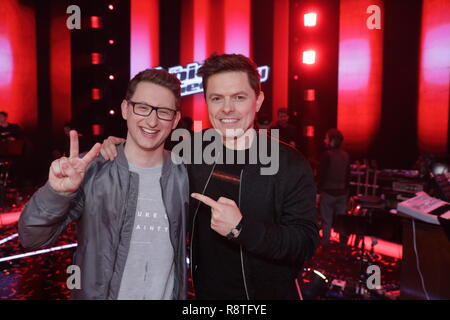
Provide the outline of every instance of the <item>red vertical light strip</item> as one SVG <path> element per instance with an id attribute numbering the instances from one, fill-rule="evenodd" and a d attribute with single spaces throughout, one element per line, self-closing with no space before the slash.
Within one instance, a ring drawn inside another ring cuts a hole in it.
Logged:
<path id="1" fill-rule="evenodd" d="M 274 2 L 274 18 L 273 41 L 273 65 L 272 72 L 273 78 L 272 94 L 273 98 L 272 103 L 272 118 L 273 120 L 277 119 L 277 113 L 279 108 L 288 106 L 288 68 L 289 54 L 288 50 L 289 46 L 289 0 L 279 0 Z"/>
<path id="2" fill-rule="evenodd" d="M 187 64 L 194 61 L 202 64 L 209 54 L 208 47 L 208 43 L 209 1 L 205 0 L 187 0 L 182 2 L 182 15 L 181 46 L 180 63 L 185 66 Z M 189 116 L 195 121 L 201 121 L 201 127 L 195 127 L 194 130 L 205 128 L 209 126 L 208 114 L 206 104 L 202 94 L 197 94 L 192 96 L 184 97 L 182 103 L 183 115 Z"/>
<path id="3" fill-rule="evenodd" d="M 50 72 L 51 94 L 52 118 L 52 133 L 61 135 L 64 123 L 70 121 L 72 116 L 71 99 L 71 43 L 70 30 L 64 27 L 66 22 L 67 17 L 61 14 L 64 9 L 62 3 L 52 7 L 52 16 L 50 30 Z"/>
<path id="4" fill-rule="evenodd" d="M 448 0 L 423 0 L 420 63 L 419 88 L 418 115 L 418 140 L 419 150 L 423 152 L 428 152 L 441 153 L 446 152 L 448 134 L 450 70 L 450 8 Z"/>
<path id="5" fill-rule="evenodd" d="M 371 15 L 365 12 L 370 5 L 377 5 L 381 10 L 381 19 L 384 13 L 382 0 L 340 0 L 340 33 L 339 56 L 338 128 L 343 132 L 346 142 L 346 147 L 351 151 L 359 153 L 366 153 L 378 130 L 381 114 L 382 66 L 383 34 L 383 22 L 380 29 L 368 29 L 366 22 Z"/>
<path id="6" fill-rule="evenodd" d="M 201 63 L 206 59 L 209 54 L 208 48 L 208 31 L 207 33 L 209 17 L 209 0 L 194 0 L 194 61 Z M 194 120 L 202 121 L 202 127 L 205 128 L 210 126 L 206 102 L 202 94 L 196 94 L 193 98 L 193 108 Z"/>
<path id="7" fill-rule="evenodd" d="M 239 53 L 250 57 L 250 46 L 251 4 L 250 0 L 224 0 L 224 15 L 225 37 L 225 53 Z"/>
<path id="8" fill-rule="evenodd" d="M 0 109 L 9 113 L 9 122 L 18 123 L 22 128 L 29 129 L 34 129 L 37 125 L 37 109 L 36 52 L 35 15 L 33 10 L 30 6 L 22 5 L 20 1 L 14 0 L 10 0 L 1 2 L 0 9 L 0 16 L 3 17 L 0 21 L 0 98 L 1 104 Z"/>
<path id="9" fill-rule="evenodd" d="M 159 66 L 159 0 L 131 0 L 131 19 L 130 60 L 130 76 L 133 77 L 137 73 L 147 68 Z"/>
<path id="10" fill-rule="evenodd" d="M 212 14 L 209 14 L 208 37 L 208 52 L 210 53 L 215 52 L 219 54 L 224 53 L 225 36 L 225 32 L 224 27 L 225 27 L 224 18 L 224 4 L 223 0 L 210 1 L 210 5 L 209 9 Z"/>
<path id="11" fill-rule="evenodd" d="M 193 7 L 193 0 L 187 0 L 182 2 L 181 18 L 180 39 L 180 64 L 185 66 L 187 63 L 193 62 L 194 42 L 194 36 Z M 187 96 L 182 99 L 182 115 L 191 117 L 194 121 L 198 119 L 194 116 L 193 109 L 193 96 Z"/>

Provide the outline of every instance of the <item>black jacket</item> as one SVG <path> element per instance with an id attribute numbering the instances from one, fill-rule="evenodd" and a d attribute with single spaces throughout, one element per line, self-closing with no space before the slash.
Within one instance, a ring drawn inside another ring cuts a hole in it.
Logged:
<path id="1" fill-rule="evenodd" d="M 91 163 L 87 170 L 81 186 L 76 194 L 67 196 L 57 193 L 51 189 L 48 183 L 38 190 L 29 201 L 21 214 L 19 222 L 19 237 L 23 247 L 33 249 L 49 245 L 56 240 L 59 234 L 73 221 L 78 221 L 78 246 L 74 256 L 73 264 L 79 266 L 81 271 L 81 289 L 72 289 L 72 299 L 117 299 L 129 249 L 134 222 L 138 195 L 139 177 L 136 173 L 129 171 L 128 164 L 121 144 L 118 148 L 118 157 L 112 161 L 105 161 L 100 155 Z M 187 283 L 186 278 L 186 250 L 185 243 L 186 215 L 188 204 L 188 185 L 186 169 L 183 164 L 174 164 L 169 153 L 166 151 L 160 181 L 163 200 L 169 222 L 170 239 L 174 250 L 175 270 L 174 299 L 185 299 Z"/>
<path id="2" fill-rule="evenodd" d="M 345 194 L 348 192 L 348 188 L 350 173 L 350 158 L 348 153 L 342 149 L 328 149 L 322 154 L 319 167 L 318 178 L 319 181 L 318 186 L 319 192 L 325 192 L 333 196 L 340 196 Z"/>
<path id="3" fill-rule="evenodd" d="M 296 150 L 280 142 L 279 147 L 279 168 L 277 173 L 273 175 L 262 175 L 260 169 L 265 166 L 261 163 L 245 165 L 242 171 L 240 199 L 239 207 L 243 215 L 242 223 L 243 227 L 239 237 L 235 240 L 236 244 L 241 246 L 243 261 L 243 276 L 249 299 L 286 299 L 294 285 L 294 281 L 301 269 L 304 261 L 312 256 L 316 248 L 318 240 L 318 227 L 316 223 L 316 213 L 315 202 L 316 190 L 311 169 L 305 158 Z M 190 192 L 202 193 L 213 168 L 213 164 L 190 164 L 188 168 L 190 183 Z M 198 202 L 194 199 L 190 204 L 191 232 L 191 255 L 192 263 L 191 268 L 196 268 L 196 258 L 195 247 L 201 245 L 196 240 L 195 218 Z M 260 145 L 261 135 L 259 135 L 252 147 Z M 272 143 L 278 142 L 271 138 Z"/>

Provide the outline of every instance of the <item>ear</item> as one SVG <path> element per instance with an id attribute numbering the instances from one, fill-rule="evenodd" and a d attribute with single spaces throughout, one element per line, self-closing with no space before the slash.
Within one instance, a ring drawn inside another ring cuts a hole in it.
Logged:
<path id="1" fill-rule="evenodd" d="M 256 100 L 256 112 L 259 112 L 260 109 L 264 100 L 264 92 L 262 91 L 261 90 Z"/>
<path id="2" fill-rule="evenodd" d="M 128 102 L 124 99 L 121 104 L 121 108 L 122 116 L 124 120 L 127 120 L 128 114 Z"/>
<path id="3" fill-rule="evenodd" d="M 177 127 L 179 120 L 180 122 L 181 116 L 181 112 L 179 111 L 178 110 L 173 121 L 172 128 L 173 129 L 174 129 Z"/>

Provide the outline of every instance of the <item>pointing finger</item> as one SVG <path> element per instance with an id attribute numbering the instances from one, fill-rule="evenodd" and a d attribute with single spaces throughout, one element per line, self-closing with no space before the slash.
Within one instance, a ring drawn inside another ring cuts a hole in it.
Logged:
<path id="1" fill-rule="evenodd" d="M 70 133 L 70 158 L 75 158 L 79 156 L 79 148 L 78 135 L 77 131 L 73 130 L 71 130 Z"/>
<path id="2" fill-rule="evenodd" d="M 217 202 L 220 203 L 226 204 L 229 205 L 236 205 L 235 201 L 231 199 L 224 197 L 220 197 Z"/>
<path id="3" fill-rule="evenodd" d="M 219 207 L 219 203 L 207 196 L 199 194 L 200 193 L 192 193 L 191 196 L 192 197 L 198 200 L 214 209 L 218 209 Z"/>

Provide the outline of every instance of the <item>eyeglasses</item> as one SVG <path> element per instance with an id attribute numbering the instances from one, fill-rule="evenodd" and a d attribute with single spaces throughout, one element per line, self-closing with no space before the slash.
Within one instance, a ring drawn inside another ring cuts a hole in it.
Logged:
<path id="1" fill-rule="evenodd" d="M 155 111 L 156 109 L 156 114 L 158 119 L 162 120 L 169 121 L 173 120 L 177 112 L 178 111 L 173 109 L 162 107 L 157 107 L 145 104 L 144 103 L 134 102 L 130 100 L 126 101 L 132 106 L 134 114 L 145 117 L 150 116 L 154 109 Z"/>

